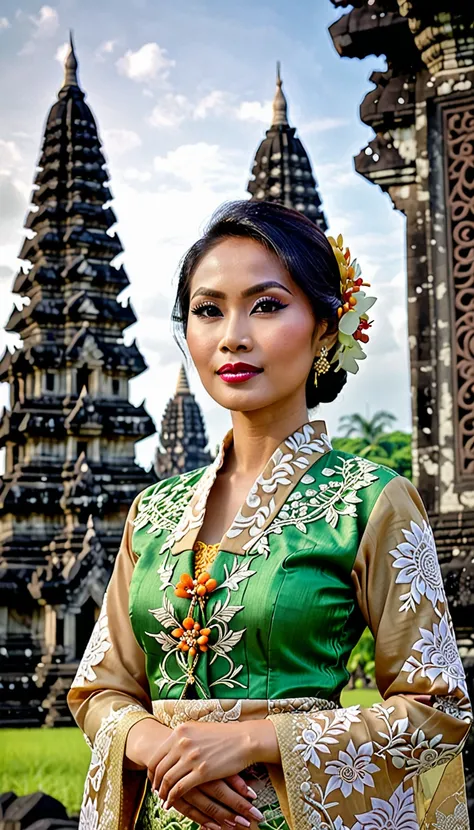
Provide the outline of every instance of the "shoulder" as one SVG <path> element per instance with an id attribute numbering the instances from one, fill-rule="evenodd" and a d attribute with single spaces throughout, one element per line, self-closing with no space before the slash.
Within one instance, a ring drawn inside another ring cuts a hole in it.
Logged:
<path id="1" fill-rule="evenodd" d="M 151 499 L 161 499 L 173 493 L 177 498 L 179 494 L 193 489 L 208 468 L 202 467 L 194 470 L 164 479 L 159 481 L 140 492 L 137 497 L 137 502 L 139 507 Z"/>
<path id="2" fill-rule="evenodd" d="M 394 470 L 385 465 L 374 462 L 368 458 L 332 448 L 329 452 L 325 453 L 316 463 L 315 468 L 319 474 L 327 478 L 333 475 L 337 476 L 349 483 L 353 483 L 360 489 L 372 486 L 377 490 L 385 487 L 391 480 L 405 479 Z"/>
<path id="3" fill-rule="evenodd" d="M 170 530 L 170 525 L 176 524 L 183 510 L 192 497 L 198 484 L 208 467 L 204 467 L 159 481 L 140 492 L 134 502 L 135 510 L 131 520 L 136 531 L 148 526 L 154 529 L 166 527 Z"/>
<path id="4" fill-rule="evenodd" d="M 366 523 L 375 507 L 381 500 L 382 494 L 387 501 L 418 497 L 416 489 L 410 481 L 385 465 L 374 462 L 367 458 L 336 449 L 332 449 L 320 458 L 313 467 L 311 471 L 320 489 L 329 489 L 334 499 L 338 493 L 341 500 L 357 505 L 357 514 L 363 525 Z"/>

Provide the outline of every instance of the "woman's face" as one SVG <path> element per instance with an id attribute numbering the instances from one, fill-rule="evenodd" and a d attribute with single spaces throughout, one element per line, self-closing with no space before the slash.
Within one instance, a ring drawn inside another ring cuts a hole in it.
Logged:
<path id="1" fill-rule="evenodd" d="M 266 408 L 288 399 L 305 401 L 305 384 L 315 356 L 321 350 L 321 339 L 326 327 L 325 323 L 316 323 L 309 300 L 274 254 L 256 241 L 243 238 L 228 238 L 218 243 L 201 261 L 194 272 L 190 286 L 190 305 L 186 337 L 191 356 L 205 388 L 217 403 L 230 410 L 247 412 Z"/>

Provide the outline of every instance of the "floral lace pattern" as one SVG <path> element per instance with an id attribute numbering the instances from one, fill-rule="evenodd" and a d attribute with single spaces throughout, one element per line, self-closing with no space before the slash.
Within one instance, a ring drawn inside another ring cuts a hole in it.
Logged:
<path id="1" fill-rule="evenodd" d="M 189 480 L 196 475 L 196 471 L 192 473 L 185 473 L 169 482 L 164 483 L 159 482 L 150 490 L 144 494 L 139 503 L 136 517 L 133 522 L 135 528 L 140 529 L 149 525 L 147 533 L 159 536 L 163 531 L 174 532 L 183 514 L 184 509 L 192 498 L 199 482 L 195 486 L 189 485 Z"/>
<path id="2" fill-rule="evenodd" d="M 413 787 L 408 787 L 405 791 L 400 783 L 388 801 L 375 797 L 371 799 L 372 810 L 356 816 L 357 821 L 350 830 L 388 830 L 418 830 L 419 826 L 415 808 Z"/>
<path id="3" fill-rule="evenodd" d="M 404 612 L 411 610 L 415 611 L 424 595 L 435 607 L 437 603 L 444 601 L 444 587 L 432 529 L 425 520 L 421 527 L 413 521 L 410 525 L 410 531 L 402 530 L 406 541 L 399 544 L 396 549 L 389 552 L 394 558 L 393 567 L 401 570 L 396 579 L 397 584 L 409 584 L 410 588 L 408 592 L 400 596 L 401 606 L 399 611 Z"/>
<path id="4" fill-rule="evenodd" d="M 465 674 L 459 654 L 452 622 L 447 610 L 441 618 L 439 624 L 434 623 L 431 630 L 420 628 L 421 638 L 413 644 L 412 649 L 421 654 L 421 658 L 417 658 L 412 654 L 404 664 L 401 670 L 409 673 L 407 682 L 412 683 L 418 671 L 424 677 L 434 680 L 440 676 L 447 685 L 449 694 L 457 688 L 462 689 L 463 693 L 468 696 Z"/>
<path id="5" fill-rule="evenodd" d="M 395 706 L 388 706 L 381 704 L 374 704 L 370 710 L 383 722 L 384 730 L 380 729 L 377 734 L 385 743 L 375 742 L 376 751 L 375 755 L 382 758 L 389 757 L 394 767 L 398 769 L 406 769 L 406 781 L 414 775 L 418 775 L 433 767 L 446 763 L 454 757 L 459 750 L 459 746 L 442 742 L 443 734 L 436 734 L 429 739 L 421 728 L 410 731 L 408 717 L 396 718 L 391 717 L 397 712 Z"/>
<path id="6" fill-rule="evenodd" d="M 359 792 L 363 792 L 365 787 L 375 787 L 372 773 L 379 772 L 379 767 L 372 762 L 373 752 L 373 745 L 371 741 L 362 744 L 356 749 L 352 740 L 349 740 L 346 751 L 340 750 L 338 754 L 338 760 L 326 763 L 325 770 L 327 774 L 331 775 L 327 787 L 327 794 L 339 788 L 343 797 L 349 797 L 354 789 Z"/>
<path id="7" fill-rule="evenodd" d="M 239 510 L 225 536 L 227 547 L 231 552 L 237 552 L 236 547 L 232 548 L 232 541 L 244 534 L 248 539 L 242 546 L 237 545 L 239 552 L 246 551 L 278 512 L 288 488 L 296 484 L 299 476 L 315 462 L 316 457 L 332 449 L 328 436 L 323 432 L 317 433 L 312 423 L 307 423 L 289 437 L 276 449 L 264 470 L 258 477 L 249 492 L 243 507 Z M 157 536 L 166 530 L 168 534 L 159 553 L 169 552 L 179 543 L 188 542 L 190 549 L 196 540 L 189 535 L 199 529 L 203 523 L 208 496 L 224 460 L 226 450 L 232 441 L 231 430 L 226 436 L 215 459 L 192 486 L 189 482 L 190 477 L 196 476 L 199 471 L 183 475 L 170 483 L 158 484 L 141 498 L 134 524 L 136 530 L 150 525 L 147 532 Z"/>
<path id="8" fill-rule="evenodd" d="M 301 431 L 297 431 L 284 442 L 289 452 L 284 452 L 278 447 L 271 459 L 272 466 L 269 477 L 265 477 L 265 471 L 258 477 L 248 494 L 245 504 L 252 512 L 246 516 L 241 509 L 238 513 L 226 535 L 230 538 L 234 538 L 240 535 L 246 529 L 252 539 L 259 534 L 261 527 L 276 510 L 276 504 L 275 499 L 271 498 L 266 505 L 263 495 L 275 494 L 279 486 L 292 485 L 292 480 L 297 470 L 304 470 L 308 468 L 310 462 L 308 457 L 316 453 L 323 453 L 332 447 L 326 434 L 321 434 L 319 438 L 313 437 L 314 429 L 310 424 L 306 424 Z M 251 540 L 244 546 L 245 550 L 252 544 Z"/>
<path id="9" fill-rule="evenodd" d="M 83 686 L 85 681 L 92 682 L 98 678 L 93 668 L 100 664 L 108 650 L 112 647 L 108 626 L 107 605 L 107 592 L 104 596 L 100 613 L 72 684 L 72 688 Z"/>
<path id="10" fill-rule="evenodd" d="M 317 490 L 310 486 L 304 493 L 294 492 L 289 495 L 287 502 L 267 529 L 260 532 L 256 530 L 254 537 L 243 549 L 255 548 L 256 552 L 268 555 L 269 551 L 268 535 L 281 534 L 285 526 L 293 526 L 302 533 L 306 534 L 309 523 L 323 520 L 333 528 L 337 527 L 340 516 L 348 516 L 357 519 L 357 505 L 363 501 L 356 493 L 360 490 L 366 488 L 378 480 L 376 473 L 378 465 L 364 458 L 355 456 L 348 458 L 340 458 L 333 468 L 326 467 L 321 471 L 327 481 L 317 485 Z M 307 473 L 301 480 L 304 484 L 314 484 L 315 478 Z"/>
<path id="11" fill-rule="evenodd" d="M 469 830 L 469 817 L 466 803 L 462 800 L 463 793 L 460 791 L 454 795 L 457 801 L 452 812 L 443 812 L 442 807 L 446 809 L 444 801 L 436 811 L 436 820 L 433 826 L 436 830 Z"/>
<path id="12" fill-rule="evenodd" d="M 352 725 L 361 722 L 361 706 L 354 706 L 331 713 L 316 713 L 309 718 L 305 718 L 305 727 L 297 739 L 293 752 L 298 754 L 304 763 L 301 773 L 300 790 L 305 817 L 311 822 L 311 827 L 320 826 L 323 814 L 330 830 L 344 830 L 338 818 L 332 819 L 329 810 L 340 805 L 340 799 L 350 797 L 353 791 L 363 793 L 366 788 L 377 788 L 376 774 L 383 768 L 376 761 L 390 758 L 395 768 L 405 770 L 404 782 L 412 777 L 453 759 L 461 751 L 459 746 L 442 742 L 442 735 L 438 734 L 428 739 L 421 728 L 410 732 L 408 718 L 396 718 L 396 707 L 377 703 L 369 709 L 383 722 L 377 734 L 383 741 L 375 742 L 370 740 L 358 744 L 350 737 L 345 749 L 340 749 L 336 757 L 324 762 L 324 756 L 330 754 L 342 734 L 350 732 Z M 402 782 L 387 803 L 372 797 L 372 811 L 356 816 L 358 821 L 351 829 L 373 826 L 383 828 L 396 825 L 380 823 L 389 815 L 394 822 L 398 807 L 403 803 L 405 810 L 414 792 L 410 786 L 404 791 Z M 311 780 L 308 763 L 324 772 L 324 782 Z M 413 830 L 419 830 L 415 814 L 408 822 L 414 821 Z"/>
<path id="13" fill-rule="evenodd" d="M 98 811 L 98 794 L 102 787 L 107 770 L 109 755 L 113 739 L 118 725 L 122 718 L 132 712 L 143 713 L 143 707 L 136 705 L 128 705 L 116 711 L 112 711 L 101 723 L 93 743 L 91 759 L 84 787 L 84 794 L 79 817 L 79 830 L 102 830 L 106 827 L 107 817 L 107 810 Z"/>
<path id="14" fill-rule="evenodd" d="M 366 710 L 357 707 L 301 717 L 287 727 L 273 717 L 284 762 L 285 777 L 299 781 L 299 799 L 292 803 L 293 821 L 297 827 L 325 830 L 420 830 L 414 803 L 414 789 L 408 782 L 436 767 L 456 761 L 466 737 L 465 731 L 462 740 L 450 741 L 441 725 L 436 730 L 433 715 L 418 723 L 409 718 L 410 710 L 400 694 L 400 704 L 378 703 Z M 447 695 L 437 694 L 433 700 L 433 710 L 446 713 L 458 721 L 472 722 L 472 714 L 467 694 L 467 685 L 447 604 L 432 531 L 425 519 L 420 522 L 412 520 L 408 530 L 402 530 L 403 540 L 383 554 L 392 558 L 390 571 L 394 576 L 392 584 L 408 586 L 408 590 L 399 597 L 401 613 L 417 615 L 423 602 L 424 624 L 414 628 L 415 640 L 398 669 L 399 675 L 408 674 L 406 682 L 421 691 L 426 689 L 426 682 L 417 682 L 426 677 L 431 684 L 444 684 Z M 374 479 L 373 470 L 362 463 L 365 459 L 352 458 L 323 471 L 330 482 L 305 491 L 306 500 L 295 492 L 265 534 L 280 532 L 284 522 L 291 523 L 304 534 L 308 522 L 323 517 L 335 528 L 340 515 L 354 515 L 359 497 L 356 492 Z M 353 816 L 347 827 L 339 813 L 344 812 L 343 801 L 357 794 L 370 798 L 371 809 Z M 465 805 L 460 803 L 457 815 L 446 817 L 437 813 L 437 830 L 451 830 L 458 818 L 461 830 Z M 364 793 L 371 789 L 383 792 L 386 778 L 397 782 L 396 771 L 400 771 L 397 788 L 387 800 Z M 286 728 L 292 737 L 293 745 L 285 755 Z"/>
<path id="15" fill-rule="evenodd" d="M 377 481 L 376 471 L 379 465 L 359 457 L 341 458 L 331 467 L 326 467 L 321 471 L 326 480 L 315 488 L 310 486 L 303 492 L 292 492 L 267 530 L 260 531 L 260 527 L 276 507 L 272 497 L 267 505 L 261 504 L 260 487 L 263 492 L 272 493 L 282 484 L 289 484 L 296 469 L 305 469 L 308 463 L 307 456 L 322 450 L 323 439 L 312 440 L 312 426 L 308 425 L 285 442 L 294 453 L 283 454 L 279 448 L 273 455 L 274 465 L 270 476 L 261 475 L 247 497 L 247 504 L 254 508 L 252 515 L 235 521 L 227 536 L 238 535 L 245 526 L 251 538 L 242 547 L 254 557 L 260 555 L 267 557 L 270 551 L 267 537 L 271 534 L 281 534 L 284 526 L 291 525 L 306 535 L 309 523 L 323 520 L 335 529 L 341 516 L 357 519 L 357 506 L 363 501 L 357 493 Z M 243 607 L 231 603 L 231 592 L 238 590 L 240 584 L 254 575 L 256 571 L 251 569 L 247 560 L 234 555 L 231 569 L 224 565 L 226 578 L 215 590 L 226 591 L 224 598 L 217 601 L 211 616 L 202 615 L 201 628 L 212 633 L 205 649 L 212 652 L 211 666 L 219 656 L 227 662 L 227 671 L 210 685 L 247 688 L 238 678 L 244 665 L 234 663 L 232 652 L 245 633 L 245 628 L 235 630 L 229 624 Z M 203 696 L 206 692 L 194 670 L 199 654 L 190 665 L 188 653 L 182 651 L 182 644 L 176 640 L 176 632 L 182 631 L 182 623 L 178 620 L 171 602 L 166 595 L 160 608 L 150 609 L 150 613 L 165 630 L 145 633 L 161 645 L 165 656 L 160 666 L 160 677 L 155 681 L 160 691 L 182 685 L 186 689 L 191 681 Z M 163 575 L 162 587 L 177 587 L 171 582 L 174 566 L 167 566 L 167 559 L 158 572 Z M 316 479 L 307 472 L 301 479 L 304 485 L 314 485 Z M 178 675 L 170 671 L 170 659 L 179 669 Z M 171 544 L 168 538 L 163 549 Z"/>

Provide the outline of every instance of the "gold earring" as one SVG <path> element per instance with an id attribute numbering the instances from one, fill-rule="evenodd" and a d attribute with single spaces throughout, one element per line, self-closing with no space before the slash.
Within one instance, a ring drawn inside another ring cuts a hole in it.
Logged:
<path id="1" fill-rule="evenodd" d="M 314 384 L 316 388 L 318 385 L 318 375 L 322 375 L 327 373 L 330 369 L 330 364 L 327 358 L 329 352 L 327 347 L 323 346 L 320 353 L 317 357 L 314 362 L 313 367 L 315 371 Z"/>

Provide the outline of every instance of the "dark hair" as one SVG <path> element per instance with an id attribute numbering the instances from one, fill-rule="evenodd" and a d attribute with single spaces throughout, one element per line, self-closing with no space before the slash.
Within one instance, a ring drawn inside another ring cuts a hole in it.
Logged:
<path id="1" fill-rule="evenodd" d="M 190 282 L 196 268 L 202 259 L 218 243 L 227 237 L 238 237 L 249 238 L 259 242 L 276 255 L 298 286 L 304 291 L 310 302 L 316 319 L 328 321 L 330 332 L 335 332 L 337 325 L 337 310 L 341 304 L 339 267 L 331 246 L 324 233 L 309 219 L 302 214 L 278 203 L 265 201 L 255 202 L 246 200 L 227 203 L 221 206 L 213 215 L 201 238 L 193 244 L 182 260 L 179 273 L 176 299 L 173 311 L 173 320 L 176 324 L 175 333 L 178 344 L 185 337 L 190 303 Z M 335 371 L 337 365 L 332 363 L 329 372 L 318 377 L 318 387 L 314 386 L 314 369 L 312 368 L 306 383 L 306 402 L 309 409 L 323 402 L 329 402 L 335 399 L 348 379 L 344 370 Z M 329 354 L 330 361 L 338 344 Z"/>

